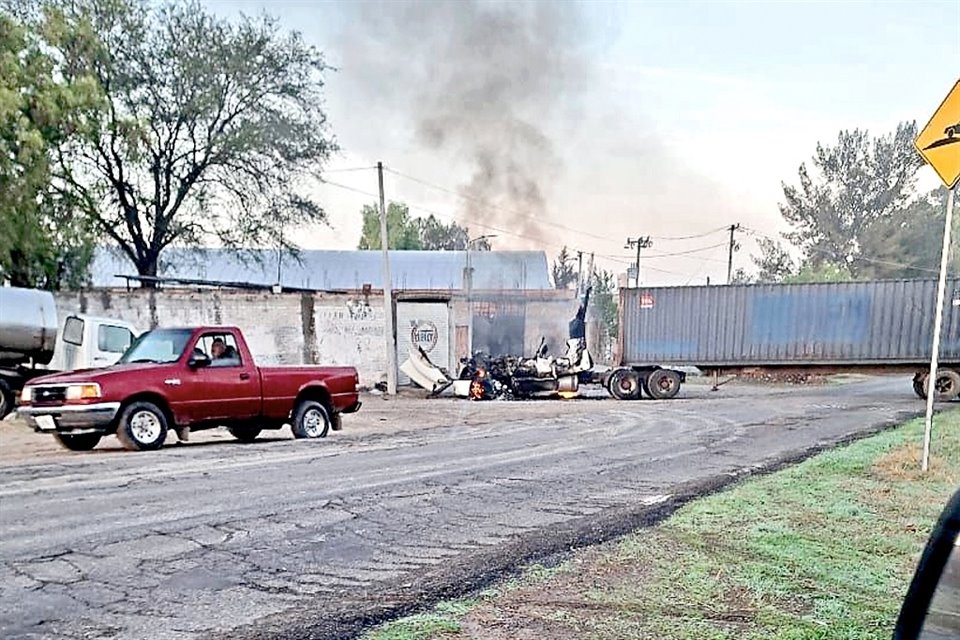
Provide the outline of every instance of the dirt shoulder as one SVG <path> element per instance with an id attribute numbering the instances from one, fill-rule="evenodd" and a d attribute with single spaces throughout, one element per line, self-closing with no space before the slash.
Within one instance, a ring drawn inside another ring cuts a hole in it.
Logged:
<path id="1" fill-rule="evenodd" d="M 960 410 L 941 416 L 933 443 L 932 473 L 922 477 L 918 470 L 921 421 L 843 447 L 771 475 L 747 481 L 727 491 L 688 504 L 662 523 L 612 542 L 576 551 L 555 564 L 530 566 L 518 577 L 463 599 L 441 603 L 428 612 L 392 622 L 367 635 L 368 640 L 588 638 L 802 638 L 829 637 L 889 638 L 905 590 L 932 524 L 960 480 Z"/>

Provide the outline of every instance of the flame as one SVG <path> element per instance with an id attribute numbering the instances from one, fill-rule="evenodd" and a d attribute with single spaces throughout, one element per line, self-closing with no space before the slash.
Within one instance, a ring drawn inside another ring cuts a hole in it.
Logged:
<path id="1" fill-rule="evenodd" d="M 568 400 L 577 397 L 578 393 L 573 391 L 563 391 L 559 392 L 560 398 Z"/>

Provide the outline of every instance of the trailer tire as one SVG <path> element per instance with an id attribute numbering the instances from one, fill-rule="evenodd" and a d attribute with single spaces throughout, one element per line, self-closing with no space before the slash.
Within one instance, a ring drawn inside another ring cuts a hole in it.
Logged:
<path id="1" fill-rule="evenodd" d="M 13 391 L 4 380 L 0 379 L 0 420 L 3 420 L 9 413 L 13 411 L 15 402 Z"/>
<path id="2" fill-rule="evenodd" d="M 953 400 L 960 396 L 960 373 L 950 369 L 937 370 L 934 392 L 934 399 L 938 402 L 945 402 Z M 930 393 L 929 374 L 924 381 L 924 387 L 925 395 Z"/>
<path id="3" fill-rule="evenodd" d="M 646 388 L 650 397 L 657 400 L 661 400 L 672 399 L 678 394 L 681 383 L 681 377 L 677 372 L 667 369 L 657 369 L 648 376 L 646 382 Z"/>
<path id="4" fill-rule="evenodd" d="M 54 436 L 62 446 L 71 451 L 89 451 L 95 448 L 103 436 L 98 433 L 72 434 L 66 433 L 55 433 Z"/>
<path id="5" fill-rule="evenodd" d="M 241 425 L 229 426 L 228 430 L 233 437 L 239 441 L 245 443 L 249 443 L 254 442 L 261 432 L 262 428 L 255 426 Z"/>
<path id="6" fill-rule="evenodd" d="M 926 400 L 926 381 L 928 374 L 919 373 L 914 377 L 912 385 L 915 393 L 919 398 Z"/>
<path id="7" fill-rule="evenodd" d="M 168 430 L 168 423 L 167 418 L 163 411 L 153 403 L 144 401 L 130 403 L 121 413 L 116 432 L 117 438 L 126 450 L 137 451 L 158 450 L 163 446 Z"/>
<path id="8" fill-rule="evenodd" d="M 326 437 L 331 425 L 330 413 L 326 407 L 320 402 L 312 400 L 304 400 L 298 404 L 294 413 L 293 422 L 291 426 L 294 437 L 298 439 L 314 439 Z"/>
<path id="9" fill-rule="evenodd" d="M 609 390 L 612 396 L 619 400 L 635 400 L 640 398 L 640 376 L 634 371 L 627 369 L 618 369 L 611 374 L 609 381 Z"/>

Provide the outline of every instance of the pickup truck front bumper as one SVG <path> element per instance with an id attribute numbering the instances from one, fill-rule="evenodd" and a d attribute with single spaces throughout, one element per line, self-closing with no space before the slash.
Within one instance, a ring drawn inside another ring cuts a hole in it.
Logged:
<path id="1" fill-rule="evenodd" d="M 18 416 L 25 419 L 35 431 L 47 433 L 64 432 L 77 434 L 82 433 L 103 433 L 109 430 L 121 406 L 119 402 L 108 402 L 84 405 L 40 406 L 26 406 L 18 408 Z"/>

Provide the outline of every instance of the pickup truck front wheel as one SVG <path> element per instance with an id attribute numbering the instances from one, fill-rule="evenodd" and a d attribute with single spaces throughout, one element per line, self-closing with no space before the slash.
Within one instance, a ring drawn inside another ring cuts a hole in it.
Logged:
<path id="1" fill-rule="evenodd" d="M 62 433 L 57 433 L 53 436 L 67 449 L 74 451 L 89 451 L 96 447 L 101 439 L 101 434 L 97 433 L 76 434 Z"/>
<path id="2" fill-rule="evenodd" d="M 124 409 L 121 414 L 117 429 L 117 436 L 124 448 L 135 451 L 154 450 L 161 448 L 166 438 L 168 427 L 165 414 L 153 403 L 140 401 L 132 403 Z"/>
<path id="3" fill-rule="evenodd" d="M 331 426 L 331 420 L 328 410 L 322 403 L 310 400 L 300 402 L 294 413 L 292 431 L 295 438 L 322 438 L 326 436 Z"/>

